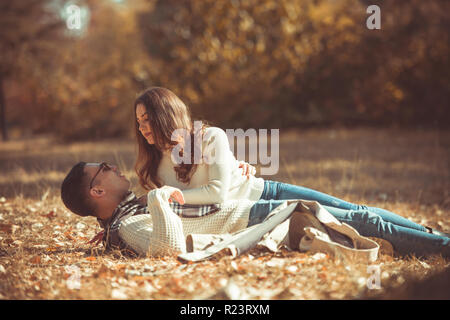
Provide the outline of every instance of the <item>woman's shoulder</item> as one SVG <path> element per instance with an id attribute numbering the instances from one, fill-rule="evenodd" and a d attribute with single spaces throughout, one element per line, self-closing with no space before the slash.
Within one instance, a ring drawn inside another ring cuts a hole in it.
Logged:
<path id="1" fill-rule="evenodd" d="M 206 133 L 215 134 L 221 134 L 221 133 L 225 134 L 225 132 L 222 128 L 213 126 L 209 126 L 207 127 L 206 127 L 204 132 Z"/>
<path id="2" fill-rule="evenodd" d="M 218 137 L 222 138 L 227 137 L 227 136 L 224 130 L 218 127 L 214 127 L 213 126 L 205 128 L 204 135 L 204 140 L 209 140 L 214 139 Z"/>
<path id="3" fill-rule="evenodd" d="M 203 140 L 203 147 L 207 147 L 207 146 L 216 148 L 227 147 L 229 146 L 229 141 L 227 135 L 224 130 L 218 127 L 207 127 L 204 132 L 202 140 Z"/>

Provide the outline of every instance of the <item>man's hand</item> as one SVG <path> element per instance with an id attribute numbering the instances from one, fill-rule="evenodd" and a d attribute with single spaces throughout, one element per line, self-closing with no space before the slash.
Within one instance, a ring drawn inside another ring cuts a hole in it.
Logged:
<path id="1" fill-rule="evenodd" d="M 253 175 L 253 177 L 256 173 L 256 168 L 251 165 L 250 164 L 243 161 L 240 161 L 239 164 L 239 168 L 242 168 L 243 171 L 242 174 L 248 177 L 246 178 L 249 179 L 250 175 Z"/>

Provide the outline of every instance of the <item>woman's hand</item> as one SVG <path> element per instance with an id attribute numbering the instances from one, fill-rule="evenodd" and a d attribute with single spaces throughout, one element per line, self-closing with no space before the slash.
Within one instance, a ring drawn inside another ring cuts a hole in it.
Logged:
<path id="1" fill-rule="evenodd" d="M 184 197 L 181 191 L 182 190 L 174 190 L 170 195 L 169 202 L 172 202 L 174 200 L 182 205 L 185 203 Z"/>
<path id="2" fill-rule="evenodd" d="M 167 200 L 170 204 L 172 201 L 175 201 L 181 204 L 184 204 L 185 202 L 183 194 L 181 190 L 177 188 L 168 186 L 164 186 L 160 188 L 162 189 L 160 190 L 164 190 L 164 194 L 167 199 Z"/>
<path id="3" fill-rule="evenodd" d="M 249 179 L 250 175 L 253 175 L 253 177 L 256 173 L 256 168 L 251 165 L 250 164 L 243 161 L 240 161 L 239 164 L 239 168 L 242 168 L 243 171 L 242 174 L 248 177 L 246 178 Z"/>

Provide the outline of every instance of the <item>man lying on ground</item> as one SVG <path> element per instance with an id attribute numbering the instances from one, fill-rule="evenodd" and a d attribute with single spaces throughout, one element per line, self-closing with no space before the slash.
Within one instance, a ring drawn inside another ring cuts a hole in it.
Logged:
<path id="1" fill-rule="evenodd" d="M 269 213 L 286 200 L 260 200 L 256 202 L 244 199 L 240 200 L 228 200 L 221 204 L 201 205 L 184 205 L 182 190 L 167 186 L 152 190 L 143 198 L 138 199 L 130 189 L 130 182 L 115 166 L 104 163 L 93 163 L 79 162 L 70 171 L 61 185 L 61 197 L 66 207 L 77 215 L 84 216 L 95 216 L 104 230 L 103 241 L 107 249 L 116 247 L 122 250 L 129 250 L 139 255 L 159 256 L 169 254 L 186 252 L 186 235 L 191 234 L 219 234 L 232 233 L 262 222 Z M 349 224 L 363 236 L 380 238 L 390 242 L 396 252 L 403 255 L 412 254 L 423 256 L 431 254 L 441 254 L 446 257 L 450 257 L 450 238 L 425 232 L 394 224 L 367 210 L 345 210 L 332 207 L 322 206 L 340 221 Z"/>

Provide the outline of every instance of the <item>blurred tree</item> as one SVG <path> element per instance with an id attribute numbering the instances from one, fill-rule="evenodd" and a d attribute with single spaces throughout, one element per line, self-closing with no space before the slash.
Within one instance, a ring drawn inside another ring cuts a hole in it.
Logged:
<path id="1" fill-rule="evenodd" d="M 135 26 L 135 10 L 138 10 L 138 1 L 134 1 L 134 6 L 124 6 L 108 0 L 84 1 L 89 8 L 89 24 L 83 34 L 69 35 L 71 39 L 58 49 L 58 54 L 54 57 L 51 65 L 41 66 L 30 65 L 29 72 L 33 79 L 40 79 L 37 85 L 43 100 L 38 103 L 45 106 L 45 119 L 40 120 L 40 124 L 58 134 L 60 138 L 67 140 L 106 137 L 126 136 L 132 132 L 133 124 L 132 104 L 137 92 L 148 86 L 150 81 L 149 72 L 153 67 L 141 49 L 139 36 Z"/>
<path id="2" fill-rule="evenodd" d="M 64 48 L 65 54 L 59 63 L 54 80 L 49 85 L 56 99 L 53 111 L 56 115 L 55 128 L 67 139 L 76 139 L 102 137 L 115 137 L 129 134 L 133 125 L 133 118 L 132 105 L 137 92 L 149 85 L 150 79 L 148 73 L 152 68 L 147 57 L 141 51 L 138 33 L 136 32 L 134 20 L 134 10 L 117 6 L 109 1 L 96 1 L 90 3 L 91 19 L 88 32 L 84 37 L 73 40 L 70 45 Z"/>
<path id="3" fill-rule="evenodd" d="M 427 123 L 448 127 L 450 114 L 449 103 L 449 43 L 448 32 L 450 25 L 450 1 L 435 0 L 426 2 L 415 0 L 407 2 L 390 1 L 383 1 L 381 6 L 382 14 L 381 32 L 375 32 L 365 29 L 360 46 L 360 55 L 366 58 L 367 64 L 372 64 L 370 72 L 371 76 L 367 78 L 366 85 L 361 87 L 360 97 L 365 97 L 359 103 L 359 107 L 368 111 L 370 117 L 376 121 L 391 119 L 402 124 L 419 123 Z"/>
<path id="4" fill-rule="evenodd" d="M 59 17 L 49 9 L 47 0 L 16 1 L 0 0 L 0 115 L 1 119 L 0 122 L 3 140 L 8 140 L 4 86 L 5 81 L 16 74 L 24 71 L 22 61 L 28 56 L 37 63 L 48 58 L 49 48 L 56 41 L 62 38 L 63 23 Z"/>
<path id="5" fill-rule="evenodd" d="M 115 1 L 107 0 L 72 0 L 90 10 L 90 20 L 84 32 L 74 34 L 63 28 L 64 22 L 54 9 L 66 5 L 64 0 L 37 0 L 18 2 L 0 0 L 0 112 L 3 137 L 7 138 L 4 101 L 8 102 L 8 120 L 33 132 L 54 132 L 63 139 L 78 139 L 132 135 L 133 121 L 132 104 L 137 92 L 151 85 L 165 86 L 177 93 L 191 108 L 195 119 L 206 119 L 216 125 L 233 128 L 276 128 L 344 124 L 408 125 L 433 124 L 448 125 L 449 63 L 449 46 L 448 35 L 450 2 L 442 0 L 411 0 L 407 2 L 386 0 L 381 3 L 381 30 L 368 30 L 366 26 L 368 0 L 152 0 Z M 7 96 L 1 89 L 8 78 Z"/>
<path id="6" fill-rule="evenodd" d="M 401 2 L 393 0 L 385 0 L 381 5 L 381 30 L 367 30 L 366 25 L 368 1 L 348 0 L 250 0 L 246 1 L 232 0 L 158 0 L 153 8 L 139 15 L 139 24 L 143 41 L 150 57 L 160 65 L 154 78 L 157 82 L 172 89 L 190 104 L 195 115 L 208 118 L 222 125 L 249 127 L 253 126 L 280 127 L 332 123 L 361 124 L 380 123 L 389 124 L 434 123 L 448 117 L 448 44 L 449 2 L 442 0 Z"/>

